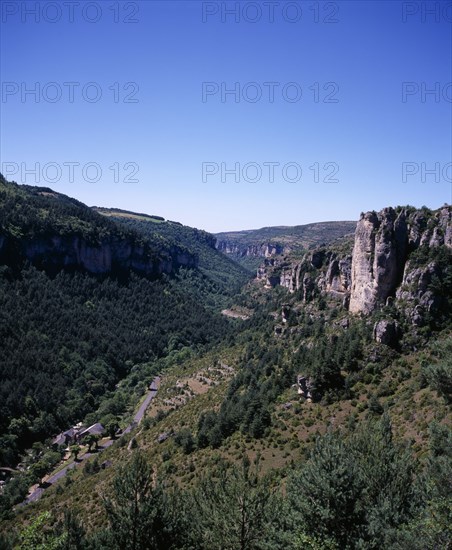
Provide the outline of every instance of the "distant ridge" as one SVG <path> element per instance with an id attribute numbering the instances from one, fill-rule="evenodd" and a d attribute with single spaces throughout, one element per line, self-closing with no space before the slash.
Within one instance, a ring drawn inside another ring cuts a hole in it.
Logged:
<path id="1" fill-rule="evenodd" d="M 332 221 L 313 223 L 296 226 L 284 226 L 264 227 L 260 229 L 217 233 L 217 249 L 248 267 L 256 267 L 259 262 L 259 258 L 275 256 L 281 254 L 296 254 L 308 249 L 332 242 L 353 234 L 356 227 L 356 221 Z"/>

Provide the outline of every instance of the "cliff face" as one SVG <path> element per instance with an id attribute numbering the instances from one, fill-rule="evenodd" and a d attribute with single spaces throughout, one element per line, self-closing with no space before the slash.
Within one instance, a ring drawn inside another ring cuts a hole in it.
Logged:
<path id="1" fill-rule="evenodd" d="M 251 245 L 245 246 L 242 244 L 226 240 L 218 240 L 216 244 L 217 249 L 225 254 L 235 256 L 239 258 L 248 257 L 258 257 L 267 258 L 289 252 L 289 249 L 277 243 L 265 243 L 257 245 Z"/>
<path id="2" fill-rule="evenodd" d="M 265 282 L 265 286 L 268 288 L 274 287 L 280 284 L 281 280 L 281 272 L 282 266 L 286 264 L 282 258 L 274 258 L 272 259 L 267 259 L 261 264 L 257 270 L 257 279 Z"/>
<path id="3" fill-rule="evenodd" d="M 391 297 L 409 302 L 412 306 L 406 311 L 415 323 L 419 323 L 424 311 L 434 312 L 439 299 L 429 288 L 435 278 L 441 278 L 441 267 L 434 261 L 421 266 L 410 260 L 420 247 L 427 251 L 441 247 L 452 248 L 452 207 L 445 207 L 435 212 L 423 210 L 385 208 L 380 213 L 370 212 L 362 215 L 356 227 L 352 254 L 338 253 L 331 249 L 321 248 L 306 254 L 299 262 L 277 257 L 265 260 L 258 270 L 257 278 L 265 281 L 267 287 L 280 285 L 292 292 L 300 290 L 303 301 L 309 301 L 313 295 L 321 293 L 340 299 L 351 313 L 370 314 L 379 304 L 383 304 Z"/>
<path id="4" fill-rule="evenodd" d="M 435 301 L 427 289 L 434 275 L 441 276 L 438 265 L 433 262 L 421 268 L 415 266 L 410 260 L 410 255 L 421 247 L 435 249 L 441 246 L 452 248 L 452 208 L 446 206 L 430 215 L 425 210 L 411 211 L 403 210 L 398 214 L 390 207 L 377 214 L 373 212 L 362 215 L 356 229 L 352 268 L 352 283 L 350 299 L 350 312 L 369 314 L 377 304 L 383 303 L 391 296 L 410 300 L 423 297 L 421 301 L 430 308 Z"/>
<path id="5" fill-rule="evenodd" d="M 340 257 L 333 252 L 326 252 L 322 249 L 306 254 L 300 262 L 291 262 L 287 259 L 279 258 L 266 259 L 257 271 L 257 279 L 264 281 L 267 288 L 271 288 L 279 285 L 285 287 L 292 293 L 300 290 L 304 301 L 309 301 L 315 293 L 323 292 L 347 302 L 351 283 L 351 255 Z"/>
<path id="6" fill-rule="evenodd" d="M 407 254 L 408 237 L 406 215 L 403 210 L 398 216 L 392 208 L 387 208 L 378 213 L 372 212 L 362 215 L 356 229 L 352 263 L 352 281 L 349 310 L 353 313 L 361 312 L 366 313 L 371 312 L 377 303 L 384 302 L 395 290 L 402 277 Z"/>
<path id="7" fill-rule="evenodd" d="M 173 236 L 165 237 L 157 233 L 148 235 L 133 228 L 126 228 L 111 217 L 117 215 L 147 220 L 151 223 L 164 219 L 115 210 L 99 212 L 72 198 L 43 187 L 21 186 L 0 177 L 0 264 L 5 264 L 13 268 L 19 268 L 27 261 L 53 275 L 61 270 L 82 271 L 98 275 L 112 273 L 124 275 L 132 271 L 148 276 L 157 276 L 163 273 L 171 274 L 179 266 L 197 267 L 197 254 L 185 244 L 183 238 L 176 240 L 177 231 Z M 214 237 L 205 233 L 204 240 L 213 247 Z"/>
<path id="8" fill-rule="evenodd" d="M 170 274 L 179 266 L 196 267 L 197 261 L 195 257 L 182 249 L 175 247 L 157 252 L 152 251 L 149 245 L 136 243 L 132 239 L 113 236 L 105 237 L 99 242 L 94 244 L 77 235 L 68 235 L 48 234 L 29 239 L 14 240 L 4 237 L 0 237 L 0 263 L 12 265 L 23 260 L 27 260 L 34 265 L 53 274 L 63 269 L 84 271 L 98 275 L 119 272 L 123 273 L 133 271 L 148 276 L 157 276 L 163 273 Z"/>

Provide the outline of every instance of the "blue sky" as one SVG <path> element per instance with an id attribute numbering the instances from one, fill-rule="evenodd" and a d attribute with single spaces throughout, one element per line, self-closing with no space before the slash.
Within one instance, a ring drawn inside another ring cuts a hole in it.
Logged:
<path id="1" fill-rule="evenodd" d="M 350 1 L 322 2 L 224 2 L 172 1 L 22 2 L 2 0 L 1 43 L 1 170 L 15 182 L 48 186 L 87 203 L 152 213 L 212 232 L 358 218 L 361 211 L 399 204 L 435 207 L 451 201 L 452 159 L 452 7 L 450 2 Z"/>

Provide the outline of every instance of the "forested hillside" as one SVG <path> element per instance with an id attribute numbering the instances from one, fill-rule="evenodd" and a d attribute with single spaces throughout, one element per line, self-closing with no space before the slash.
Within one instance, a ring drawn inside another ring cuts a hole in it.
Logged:
<path id="1" fill-rule="evenodd" d="M 224 257 L 215 268 L 213 262 L 202 261 L 202 270 L 195 267 L 202 258 L 220 254 L 212 248 L 212 236 L 185 227 L 185 233 L 193 232 L 193 239 L 180 239 L 177 233 L 143 232 L 141 226 L 130 228 L 98 214 L 79 202 L 46 189 L 18 186 L 1 180 L 0 185 L 0 247 L 3 255 L 0 270 L 0 338 L 2 350 L 0 364 L 0 466 L 14 466 L 23 450 L 86 418 L 96 419 L 92 415 L 115 386 L 141 364 L 145 364 L 135 382 L 139 396 L 153 372 L 152 365 L 157 359 L 185 348 L 196 349 L 216 342 L 229 334 L 233 328 L 219 313 L 217 302 L 225 303 L 247 278 L 247 273 Z M 80 261 L 78 265 L 66 262 L 68 242 L 87 240 L 94 248 L 107 239 L 115 256 L 115 249 L 132 242 L 158 263 L 173 259 L 165 273 L 140 269 L 138 263 L 124 261 L 118 270 L 113 262 L 109 270 L 94 273 Z M 32 245 L 42 238 L 51 242 L 51 249 L 36 256 Z M 117 415 L 126 411 L 129 403 L 126 399 L 112 411 Z M 187 266 L 178 265 L 177 259 L 182 254 L 190 260 Z"/>
<path id="2" fill-rule="evenodd" d="M 0 262 L 15 269 L 21 267 L 27 261 L 53 275 L 64 269 L 68 271 L 81 271 L 99 275 L 127 276 L 131 270 L 146 276 L 158 276 L 162 273 L 172 274 L 179 266 L 196 267 L 196 258 L 184 247 L 160 235 L 154 235 L 152 240 L 134 231 L 129 230 L 99 214 L 76 200 L 43 187 L 18 186 L 14 183 L 8 183 L 0 174 Z"/>
<path id="3" fill-rule="evenodd" d="M 247 282 L 248 273 L 217 251 L 212 235 L 154 216 L 98 208 L 96 214 L 121 233 L 137 235 L 145 242 L 170 242 L 195 260 L 197 267 L 181 267 L 168 274 L 145 276 L 131 269 L 127 277 L 66 270 L 53 275 L 26 263 L 18 270 L 3 266 L 1 285 L 1 336 L 6 348 L 2 376 L 3 460 L 13 464 L 23 449 L 69 422 L 124 422 L 156 373 L 162 380 L 142 423 L 116 440 L 114 432 L 100 455 L 85 443 L 77 448 L 71 472 L 47 489 L 39 501 L 13 510 L 12 506 L 24 497 L 29 485 L 43 476 L 39 464 L 53 461 L 48 448 L 36 444 L 21 455 L 22 471 L 12 476 L 1 492 L 0 511 L 4 520 L 1 541 L 5 548 L 213 550 L 278 550 L 285 547 L 296 550 L 415 550 L 451 548 L 452 440 L 451 419 L 452 387 L 452 241 L 451 208 L 446 206 L 436 211 L 403 207 L 362 214 L 354 235 L 314 248 L 269 259 L 260 267 L 257 278 Z M 240 319 L 228 319 L 217 314 L 223 306 L 247 313 Z"/>
<path id="4" fill-rule="evenodd" d="M 184 247 L 196 257 L 198 270 L 184 273 L 190 277 L 185 279 L 185 283 L 190 285 L 190 290 L 202 301 L 210 300 L 211 306 L 227 306 L 231 296 L 236 294 L 251 275 L 245 268 L 228 258 L 216 249 L 216 237 L 202 230 L 188 227 L 176 222 L 167 221 L 162 218 L 147 216 L 113 209 L 97 208 L 96 211 L 151 240 L 163 239 L 169 242 L 175 242 Z"/>

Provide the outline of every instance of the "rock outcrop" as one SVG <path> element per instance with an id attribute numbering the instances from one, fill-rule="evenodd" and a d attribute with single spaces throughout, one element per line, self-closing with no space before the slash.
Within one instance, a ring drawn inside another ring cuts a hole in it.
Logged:
<path id="1" fill-rule="evenodd" d="M 290 263 L 285 262 L 285 260 L 281 258 L 270 258 L 272 259 L 267 259 L 261 264 L 257 270 L 257 279 L 265 282 L 265 286 L 269 289 L 281 284 L 282 271 L 283 272 L 285 267 L 290 268 Z"/>
<path id="2" fill-rule="evenodd" d="M 400 336 L 400 328 L 397 322 L 391 319 L 384 319 L 377 322 L 374 327 L 373 333 L 375 341 L 392 347 L 396 347 Z"/>
<path id="3" fill-rule="evenodd" d="M 265 281 L 266 288 L 272 288 L 278 285 L 287 288 L 291 294 L 301 289 L 304 301 L 309 301 L 313 296 L 315 292 L 322 292 L 341 299 L 348 297 L 351 281 L 351 256 L 347 255 L 342 258 L 333 253 L 322 250 L 316 250 L 305 255 L 301 261 L 293 262 L 284 258 L 276 258 L 266 259 L 257 270 L 257 279 Z"/>
<path id="4" fill-rule="evenodd" d="M 431 315 L 435 315 L 440 308 L 443 297 L 436 294 L 431 290 L 431 286 L 434 280 L 441 280 L 441 270 L 436 262 L 431 262 L 426 266 L 416 268 L 412 267 L 411 262 L 408 261 L 406 265 L 402 283 L 396 293 L 396 297 L 399 303 L 404 310 L 406 317 L 410 319 L 412 324 L 418 326 L 422 326 L 426 319 L 427 314 Z"/>
<path id="5" fill-rule="evenodd" d="M 329 261 L 325 276 L 318 281 L 318 285 L 320 290 L 332 295 L 342 298 L 349 292 L 351 285 L 351 272 L 352 258 L 351 256 L 347 256 L 341 259 L 332 256 Z"/>
<path id="6" fill-rule="evenodd" d="M 371 212 L 362 215 L 356 229 L 352 263 L 352 281 L 349 310 L 353 313 L 370 313 L 375 307 L 377 303 L 384 303 L 387 297 L 392 294 L 402 279 L 407 253 L 408 237 L 405 211 L 398 214 L 391 208 L 386 208 L 379 213 Z"/>
<path id="7" fill-rule="evenodd" d="M 237 258 L 252 257 L 270 258 L 282 254 L 290 253 L 290 248 L 285 247 L 278 243 L 264 243 L 256 245 L 250 245 L 244 246 L 243 244 L 225 240 L 218 240 L 216 243 L 216 248 L 225 254 L 237 257 Z"/>
<path id="8" fill-rule="evenodd" d="M 280 285 L 292 292 L 300 291 L 303 301 L 310 301 L 315 295 L 322 294 L 341 299 L 343 304 L 352 313 L 370 314 L 378 305 L 384 305 L 391 299 L 410 302 L 412 307 L 409 313 L 414 324 L 420 324 L 424 313 L 434 314 L 441 299 L 431 291 L 432 282 L 442 276 L 441 270 L 435 261 L 419 265 L 410 261 L 411 255 L 421 247 L 425 251 L 442 246 L 452 249 L 452 207 L 446 206 L 434 212 L 424 208 L 417 211 L 411 207 L 394 209 L 385 207 L 380 213 L 370 212 L 362 215 L 356 227 L 352 254 L 347 253 L 344 248 L 332 249 L 324 246 L 306 253 L 301 260 L 296 261 L 280 256 L 268 258 L 262 263 L 257 272 L 257 278 L 264 281 L 268 288 Z"/>
<path id="9" fill-rule="evenodd" d="M 76 234 L 63 236 L 56 234 L 40 235 L 31 239 L 24 239 L 13 241 L 3 237 L 0 249 L 0 262 L 9 265 L 19 263 L 25 259 L 37 267 L 53 275 L 63 269 L 71 271 L 85 271 L 92 274 L 101 275 L 112 273 L 125 273 L 132 271 L 148 276 L 157 276 L 164 273 L 170 274 L 180 266 L 197 267 L 197 258 L 183 249 L 175 246 L 155 252 L 147 243 L 141 243 L 129 237 L 109 236 L 104 238 L 99 242 L 92 242 Z"/>
<path id="10" fill-rule="evenodd" d="M 298 395 L 305 398 L 308 402 L 312 401 L 314 390 L 314 386 L 312 381 L 309 377 L 302 375 L 297 375 L 297 391 Z"/>
<path id="11" fill-rule="evenodd" d="M 417 297 L 423 296 L 421 305 L 431 310 L 435 301 L 427 289 L 432 280 L 433 275 L 438 275 L 438 268 L 434 264 L 414 270 L 409 260 L 410 254 L 420 247 L 436 248 L 442 246 L 452 249 L 452 207 L 445 207 L 433 213 L 424 209 L 413 211 L 409 209 L 403 209 L 398 212 L 391 208 L 387 208 L 378 213 L 372 212 L 362 215 L 356 230 L 352 266 L 352 281 L 349 310 L 353 313 L 362 313 L 367 314 L 373 311 L 377 305 L 385 303 L 388 297 L 409 298 L 408 288 L 416 288 Z"/>

